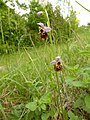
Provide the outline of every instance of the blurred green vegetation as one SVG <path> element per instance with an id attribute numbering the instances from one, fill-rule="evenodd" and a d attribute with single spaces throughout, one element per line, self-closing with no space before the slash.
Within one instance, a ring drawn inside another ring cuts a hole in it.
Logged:
<path id="1" fill-rule="evenodd" d="M 29 3 L 28 8 L 31 11 L 27 14 L 21 15 L 21 16 L 15 12 L 15 8 L 12 9 L 6 5 L 7 2 L 11 2 L 12 6 L 15 6 L 15 3 L 12 1 L 6 1 L 6 3 L 2 2 L 4 1 L 2 0 L 0 2 L 0 39 L 0 54 L 7 53 L 14 53 L 12 52 L 17 51 L 22 47 L 27 47 L 32 46 L 32 42 L 37 46 L 41 46 L 39 45 L 46 43 L 44 42 L 46 41 L 42 42 L 38 33 L 38 28 L 37 23 L 40 22 L 45 23 L 43 24 L 47 25 L 47 20 L 49 18 L 50 23 L 50 27 L 52 28 L 51 34 L 52 32 L 52 39 L 54 43 L 61 42 L 65 42 L 69 39 L 68 38 L 72 37 L 75 32 L 77 32 L 78 27 L 78 23 L 76 19 L 76 14 L 72 7 L 71 8 L 69 12 L 70 12 L 70 15 L 67 17 L 65 19 L 61 13 L 61 9 L 59 5 L 56 6 L 54 10 L 52 4 L 48 2 L 46 6 L 44 8 L 43 5 L 38 2 L 36 2 L 33 0 Z M 17 0 L 16 2 L 18 7 L 22 9 L 27 10 L 27 8 L 25 4 L 20 4 Z M 43 15 L 42 16 L 38 16 L 36 12 L 43 11 Z M 48 16 L 49 17 L 47 18 L 46 14 L 45 9 L 47 10 Z M 47 39 L 48 43 L 50 42 L 50 38 Z"/>

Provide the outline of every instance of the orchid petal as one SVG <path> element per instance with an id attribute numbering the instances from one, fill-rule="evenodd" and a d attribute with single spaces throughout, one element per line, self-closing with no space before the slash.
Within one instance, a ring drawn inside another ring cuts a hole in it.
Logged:
<path id="1" fill-rule="evenodd" d="M 51 64 L 55 64 L 56 62 L 56 60 L 54 60 L 49 63 Z"/>
<path id="2" fill-rule="evenodd" d="M 51 30 L 51 28 L 49 27 L 44 26 L 44 30 L 47 32 L 50 32 Z"/>
<path id="3" fill-rule="evenodd" d="M 60 56 L 57 56 L 56 59 L 57 63 L 60 59 Z"/>
<path id="4" fill-rule="evenodd" d="M 41 23 L 37 23 L 37 25 L 38 25 L 43 28 L 44 28 L 44 24 L 40 22 Z"/>

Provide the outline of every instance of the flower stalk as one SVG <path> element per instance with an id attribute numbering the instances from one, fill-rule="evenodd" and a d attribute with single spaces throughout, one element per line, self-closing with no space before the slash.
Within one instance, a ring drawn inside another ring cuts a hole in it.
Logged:
<path id="1" fill-rule="evenodd" d="M 50 27 L 50 20 L 49 19 L 47 10 L 45 8 L 45 11 L 47 19 L 47 26 Z M 51 31 L 49 34 L 50 39 L 50 43 L 53 44 L 52 40 Z"/>
<path id="2" fill-rule="evenodd" d="M 62 94 L 64 93 L 64 89 L 61 89 L 63 88 L 63 79 L 62 75 L 63 63 L 62 58 L 61 60 L 60 56 L 57 56 L 55 60 L 51 61 L 51 64 L 55 65 L 54 66 L 55 73 L 56 85 L 56 95 L 57 95 L 56 99 L 57 105 L 58 115 L 62 118 L 63 115 L 63 120 L 64 120 L 64 116 L 66 116 L 64 112 L 65 112 L 63 107 Z M 62 86 L 62 88 L 60 87 Z"/>
<path id="3" fill-rule="evenodd" d="M 61 89 L 60 85 L 59 74 L 58 72 L 55 72 L 57 84 L 57 91 L 58 95 L 57 98 L 58 108 L 59 114 L 62 113 L 63 115 L 64 112 L 63 110 L 63 106 L 61 93 L 60 91 L 61 91 L 60 87 Z M 60 106 L 59 104 L 60 102 Z"/>

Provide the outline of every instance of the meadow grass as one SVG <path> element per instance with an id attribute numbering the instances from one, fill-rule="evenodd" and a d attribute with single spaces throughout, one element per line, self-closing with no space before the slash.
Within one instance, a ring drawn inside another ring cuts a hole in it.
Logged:
<path id="1" fill-rule="evenodd" d="M 43 46 L 37 47 L 24 48 L 24 49 L 16 53 L 8 55 L 3 54 L 5 55 L 0 56 L 0 97 L 1 101 L 0 103 L 1 107 L 0 108 L 1 112 L 0 114 L 0 118 L 4 119 L 13 120 L 13 119 L 18 120 L 29 120 L 31 115 L 32 116 L 34 115 L 24 106 L 30 102 L 35 101 L 39 101 L 38 104 L 38 108 L 42 110 L 38 112 L 37 111 L 37 116 L 44 115 L 40 118 L 44 119 L 45 114 L 48 116 L 47 110 L 53 109 L 54 112 L 54 108 L 56 108 L 58 103 L 56 103 L 58 98 L 57 97 L 58 95 L 56 77 L 55 72 L 53 68 L 54 67 L 50 65 L 50 62 L 57 56 L 61 56 L 61 58 L 64 62 L 64 64 L 62 72 L 63 83 L 62 85 L 62 81 L 58 87 L 60 86 L 62 97 L 62 104 L 66 106 L 69 109 L 73 109 L 71 108 L 73 107 L 69 108 L 70 103 L 71 105 L 75 99 L 75 97 L 77 97 L 79 93 L 75 93 L 76 89 L 72 88 L 73 87 L 69 88 L 68 87 L 65 82 L 66 82 L 66 79 L 70 76 L 74 76 L 74 78 L 77 74 L 78 73 L 74 71 L 78 69 L 79 68 L 81 68 L 87 65 L 87 57 L 82 54 L 80 54 L 80 51 L 84 50 L 87 43 L 89 43 L 90 34 L 89 33 L 89 29 L 88 32 L 83 31 L 84 34 L 80 33 L 75 35 L 74 37 L 69 39 L 66 43 L 62 43 L 54 44 L 53 46 L 46 43 Z M 48 93 L 52 94 L 52 102 L 45 101 L 44 100 L 45 104 L 43 102 L 43 107 L 40 108 L 41 104 L 40 105 L 40 101 L 43 95 L 45 95 Z M 57 115 L 55 111 L 54 115 L 53 119 L 58 116 Z M 59 73 L 58 77 L 60 78 L 61 76 Z M 40 120 L 39 116 L 37 119 L 35 120 Z M 67 117 L 64 119 L 67 120 Z M 65 104 L 65 100 L 67 101 Z M 46 109 L 46 114 L 45 112 Z"/>

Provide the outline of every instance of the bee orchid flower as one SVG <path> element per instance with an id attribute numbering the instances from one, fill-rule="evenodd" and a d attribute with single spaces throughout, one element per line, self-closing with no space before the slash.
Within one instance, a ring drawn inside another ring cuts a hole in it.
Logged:
<path id="1" fill-rule="evenodd" d="M 55 60 L 54 60 L 49 63 L 54 65 L 54 70 L 57 71 L 61 71 L 62 69 L 63 62 L 61 58 L 59 57 L 61 56 L 57 56 Z"/>
<path id="2" fill-rule="evenodd" d="M 44 28 L 44 24 L 40 22 L 41 23 L 37 23 L 37 25 L 40 25 L 38 26 Z"/>
<path id="3" fill-rule="evenodd" d="M 47 33 L 51 31 L 51 28 L 46 26 L 42 23 L 41 22 L 36 24 L 39 26 L 39 32 L 41 36 L 41 38 L 42 38 L 46 39 L 48 36 L 48 34 Z"/>

